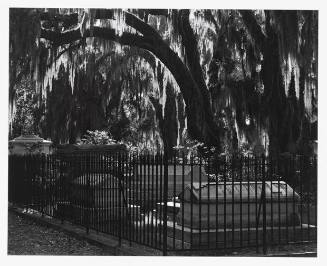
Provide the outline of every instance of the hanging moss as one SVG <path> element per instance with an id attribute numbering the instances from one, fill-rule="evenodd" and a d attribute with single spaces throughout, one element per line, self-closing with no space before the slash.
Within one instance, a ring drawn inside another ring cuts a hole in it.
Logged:
<path id="1" fill-rule="evenodd" d="M 37 10 L 31 9 L 11 10 L 10 50 L 11 66 L 11 99 L 13 99 L 15 79 L 26 64 L 35 75 L 37 92 L 42 105 L 46 106 L 46 112 L 54 112 L 59 106 L 58 102 L 61 98 L 73 107 L 61 109 L 58 127 L 45 131 L 59 142 L 74 141 L 88 129 L 101 129 L 109 127 L 113 118 L 118 119 L 115 123 L 141 129 L 139 141 L 146 136 L 150 139 L 149 143 L 159 142 L 160 119 L 170 118 L 175 128 L 172 143 L 181 143 L 185 126 L 185 116 L 196 113 L 193 118 L 187 120 L 188 130 L 198 139 L 210 142 L 217 136 L 234 139 L 227 149 L 236 150 L 244 141 L 253 146 L 255 142 L 268 143 L 277 151 L 285 149 L 289 142 L 299 142 L 303 135 L 305 120 L 314 121 L 317 116 L 317 12 L 303 11 L 171 10 L 128 10 L 127 14 L 125 10 L 61 9 Z M 96 26 L 114 30 L 118 39 L 125 33 L 133 33 L 140 37 L 149 34 L 150 30 L 141 33 L 137 25 L 126 26 L 126 14 L 136 15 L 141 22 L 151 26 L 171 49 L 185 64 L 185 71 L 189 71 L 193 96 L 184 102 L 180 95 L 185 96 L 185 91 L 178 86 L 175 78 L 179 73 L 173 75 L 164 64 L 148 51 L 93 37 Z M 58 47 L 58 40 L 38 40 L 40 25 L 42 29 L 60 32 L 80 29 L 81 39 Z M 204 112 L 194 110 L 202 105 Z M 268 141 L 261 138 L 268 136 Z M 292 123 L 291 129 L 286 127 Z M 27 31 L 31 26 L 33 31 Z M 173 104 L 170 97 L 175 99 Z"/>

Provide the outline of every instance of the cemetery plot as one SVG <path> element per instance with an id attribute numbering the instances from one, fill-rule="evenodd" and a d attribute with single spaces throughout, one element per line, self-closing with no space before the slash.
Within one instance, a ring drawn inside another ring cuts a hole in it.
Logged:
<path id="1" fill-rule="evenodd" d="M 210 249 L 257 245 L 261 245 L 297 242 L 316 242 L 316 225 L 317 217 L 314 180 L 302 182 L 305 178 L 303 173 L 310 173 L 309 169 L 315 169 L 313 163 L 308 164 L 301 171 L 283 166 L 288 171 L 278 172 L 279 178 L 274 180 L 276 170 L 270 164 L 262 165 L 260 160 L 254 160 L 249 164 L 244 159 L 236 164 L 239 174 L 235 174 L 236 169 L 227 169 L 231 164 L 219 168 L 225 170 L 220 178 L 213 178 L 205 173 L 209 166 L 204 164 L 164 164 L 162 158 L 153 157 L 152 160 L 143 161 L 131 156 L 112 155 L 101 152 L 67 156 L 11 156 L 9 162 L 10 175 L 9 192 L 10 202 L 39 213 L 84 226 L 87 230 L 92 229 L 116 236 L 120 239 L 124 239 L 160 249 L 176 250 L 204 248 Z M 261 174 L 265 171 L 267 179 L 263 183 Z M 255 169 L 243 169 L 251 164 Z M 286 175 L 291 169 L 296 175 Z"/>

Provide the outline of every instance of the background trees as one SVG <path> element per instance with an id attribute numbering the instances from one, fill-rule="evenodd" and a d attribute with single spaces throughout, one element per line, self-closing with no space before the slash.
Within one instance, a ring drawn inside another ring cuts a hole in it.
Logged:
<path id="1" fill-rule="evenodd" d="M 15 103 L 15 73 L 23 68 L 19 60 L 30 66 L 27 72 L 31 72 L 36 81 L 34 85 L 39 96 L 41 115 L 36 122 L 42 135 L 53 139 L 57 142 L 76 142 L 87 130 L 108 129 L 114 138 L 131 142 L 144 148 L 153 147 L 171 152 L 173 146 L 184 145 L 195 140 L 217 148 L 222 152 L 232 153 L 242 148 L 253 150 L 266 148 L 273 152 L 302 152 L 312 138 L 310 127 L 317 119 L 317 11 L 303 11 L 201 10 L 119 10 L 98 9 L 92 10 L 70 9 L 58 10 L 54 9 L 42 10 L 10 9 L 11 63 L 16 72 L 11 73 L 11 101 Z M 34 30 L 27 36 L 20 33 L 25 26 L 15 19 L 18 15 L 24 16 Z M 24 38 L 24 45 L 19 45 L 18 38 Z"/>

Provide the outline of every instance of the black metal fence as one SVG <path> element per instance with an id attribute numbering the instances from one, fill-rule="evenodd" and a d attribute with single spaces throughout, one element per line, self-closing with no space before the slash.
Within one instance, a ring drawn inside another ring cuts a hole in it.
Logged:
<path id="1" fill-rule="evenodd" d="M 153 155 L 100 152 L 84 152 L 64 155 L 41 155 L 9 156 L 9 203 L 61 220 L 84 226 L 88 233 L 90 229 L 119 237 L 120 242 L 123 239 L 162 250 L 164 254 L 171 251 L 219 249 L 223 250 L 254 246 L 258 249 L 262 246 L 264 253 L 270 245 L 317 242 L 317 159 L 311 157 L 299 156 L 272 158 L 247 156 L 201 159 L 182 156 L 169 159 L 160 154 Z"/>

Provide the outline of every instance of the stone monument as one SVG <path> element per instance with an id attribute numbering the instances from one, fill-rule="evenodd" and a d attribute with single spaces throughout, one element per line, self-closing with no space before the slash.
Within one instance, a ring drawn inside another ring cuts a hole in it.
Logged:
<path id="1" fill-rule="evenodd" d="M 266 227 L 266 237 L 267 241 L 271 241 L 276 240 L 276 235 L 281 237 L 281 241 L 289 240 L 296 241 L 305 237 L 312 239 L 316 233 L 316 227 L 312 225 L 302 223 L 300 217 L 300 197 L 285 181 L 265 181 L 265 198 L 261 197 L 263 184 L 261 181 L 255 182 L 250 181 L 240 182 L 213 182 L 188 184 L 184 190 L 179 196 L 180 200 L 180 208 L 176 218 L 175 222 L 167 221 L 168 244 L 173 246 L 182 245 L 186 248 L 211 247 L 232 247 L 241 240 L 251 244 L 257 244 L 261 243 L 264 230 Z M 263 225 L 263 204 L 265 204 L 265 228 Z"/>
<path id="2" fill-rule="evenodd" d="M 9 142 L 9 154 L 21 155 L 32 154 L 38 154 L 42 153 L 45 154 L 49 154 L 52 152 L 51 148 L 52 142 L 39 137 L 40 136 L 34 135 L 22 135 L 10 141 Z"/>

